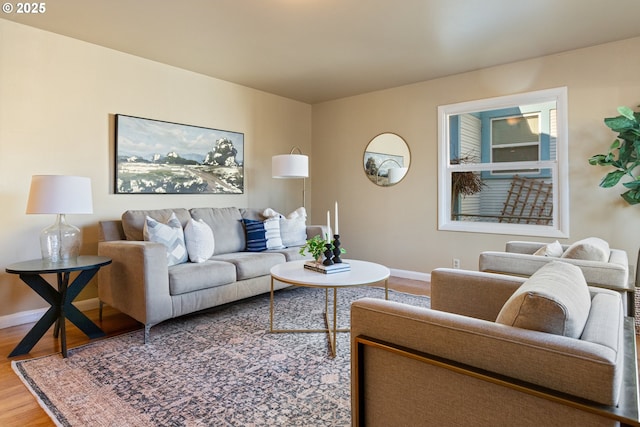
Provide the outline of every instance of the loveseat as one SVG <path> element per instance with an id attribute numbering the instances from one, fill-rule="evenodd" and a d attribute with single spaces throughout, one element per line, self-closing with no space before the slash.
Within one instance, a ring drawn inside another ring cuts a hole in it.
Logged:
<path id="1" fill-rule="evenodd" d="M 98 254 L 113 259 L 112 264 L 100 270 L 97 278 L 100 304 L 106 303 L 142 323 L 145 328 L 145 343 L 149 340 L 149 329 L 162 321 L 270 291 L 270 268 L 277 264 L 303 258 L 298 251 L 307 239 L 323 232 L 322 226 L 307 226 L 305 209 L 301 208 L 286 217 L 269 210 L 229 208 L 162 209 L 158 210 L 131 210 L 124 213 L 121 220 L 101 221 Z M 185 243 L 180 243 L 179 236 L 182 231 Z M 286 285 L 275 283 L 275 288 L 280 289 Z"/>
<path id="2" fill-rule="evenodd" d="M 527 241 L 510 241 L 506 243 L 505 251 L 483 251 L 479 257 L 479 270 L 483 271 L 528 277 L 540 268 L 548 263 L 558 259 L 577 266 L 581 269 L 588 284 L 592 286 L 601 287 L 617 291 L 622 295 L 626 315 L 633 316 L 635 309 L 635 284 L 630 280 L 628 255 L 624 250 L 610 248 L 607 242 L 596 237 L 590 237 L 576 241 L 571 244 L 561 244 L 557 241 L 550 243 Z"/>
<path id="3" fill-rule="evenodd" d="M 620 294 L 610 290 L 587 286 L 578 268 L 561 261 L 544 266 L 529 279 L 498 274 L 448 269 L 435 269 L 431 275 L 431 308 L 416 307 L 396 302 L 368 298 L 355 301 L 351 306 L 352 398 L 353 425 L 379 426 L 398 425 L 479 426 L 590 426 L 639 425 L 636 350 L 633 320 L 624 316 Z M 572 275 L 577 277 L 578 290 L 571 290 Z"/>

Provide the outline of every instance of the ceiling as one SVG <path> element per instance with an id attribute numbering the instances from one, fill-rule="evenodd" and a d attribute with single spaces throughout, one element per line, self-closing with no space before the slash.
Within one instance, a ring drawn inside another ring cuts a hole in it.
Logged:
<path id="1" fill-rule="evenodd" d="M 314 103 L 422 81 L 492 66 L 633 37 L 640 36 L 640 1 L 636 0 L 182 0 L 52 0 L 45 3 L 46 11 L 42 14 L 2 13 L 4 18 L 92 43 L 307 103 Z"/>

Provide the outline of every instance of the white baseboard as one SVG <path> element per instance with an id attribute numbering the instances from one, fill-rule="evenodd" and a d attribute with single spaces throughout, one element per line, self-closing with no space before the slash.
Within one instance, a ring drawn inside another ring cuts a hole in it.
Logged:
<path id="1" fill-rule="evenodd" d="M 429 273 L 425 273 L 405 270 L 391 269 L 391 276 L 415 280 L 425 281 L 430 282 L 431 275 Z"/>
<path id="2" fill-rule="evenodd" d="M 38 321 L 48 309 L 48 308 L 29 310 L 2 316 L 0 316 L 0 329 L 31 323 Z M 98 308 L 99 306 L 99 302 L 98 298 L 92 298 L 90 299 L 74 302 L 74 306 L 81 311 L 85 311 Z"/>

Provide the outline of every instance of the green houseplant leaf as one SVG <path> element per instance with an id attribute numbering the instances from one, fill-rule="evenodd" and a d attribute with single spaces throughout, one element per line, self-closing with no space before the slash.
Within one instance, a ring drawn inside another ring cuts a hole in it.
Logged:
<path id="1" fill-rule="evenodd" d="M 627 177 L 631 180 L 622 183 L 628 190 L 620 195 L 628 204 L 633 205 L 640 203 L 640 178 L 633 173 L 640 164 L 640 113 L 634 111 L 628 107 L 618 107 L 619 116 L 604 119 L 605 125 L 618 134 L 606 154 L 596 154 L 589 159 L 589 165 L 613 167 L 613 171 L 609 172 L 604 176 L 599 185 L 604 188 L 611 188 L 620 183 L 623 178 Z"/>
<path id="2" fill-rule="evenodd" d="M 329 244 L 331 251 L 334 247 L 333 242 L 327 242 L 321 235 L 317 235 L 309 239 L 300 249 L 298 254 L 303 255 L 307 252 L 312 255 L 315 260 L 319 260 L 323 254 L 326 249 L 326 245 Z"/>

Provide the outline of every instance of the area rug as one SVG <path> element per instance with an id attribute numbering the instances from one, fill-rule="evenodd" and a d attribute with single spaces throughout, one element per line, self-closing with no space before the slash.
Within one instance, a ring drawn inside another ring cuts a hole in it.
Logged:
<path id="1" fill-rule="evenodd" d="M 283 426 L 349 426 L 351 422 L 350 395 L 350 348 L 349 333 L 340 333 L 337 342 L 337 356 L 331 359 L 327 336 L 323 333 L 269 333 L 269 295 L 266 294 L 215 310 L 168 321 L 151 328 L 151 342 L 144 345 L 142 330 L 93 342 L 69 351 L 69 357 L 64 359 L 58 354 L 36 359 L 13 361 L 13 368 L 57 425 L 62 426 Z M 289 288 L 275 293 L 274 329 L 323 328 L 324 290 L 311 288 Z M 384 298 L 384 290 L 377 288 L 348 288 L 338 290 L 339 326 L 348 326 L 350 302 L 363 297 Z M 389 299 L 419 306 L 429 307 L 429 298 L 390 291 Z"/>

